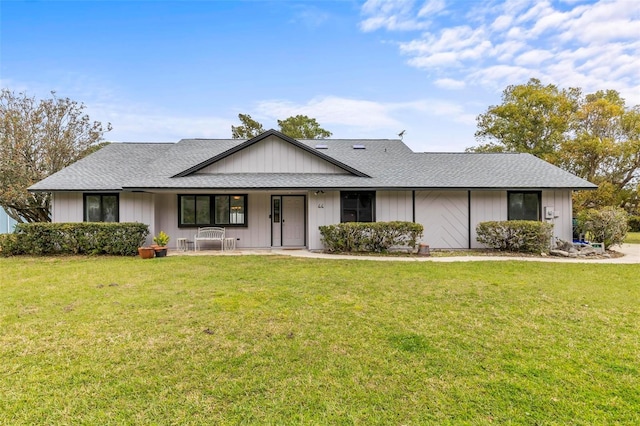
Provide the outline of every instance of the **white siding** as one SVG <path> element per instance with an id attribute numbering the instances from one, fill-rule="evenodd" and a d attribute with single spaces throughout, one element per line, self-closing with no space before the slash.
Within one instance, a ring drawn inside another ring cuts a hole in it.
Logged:
<path id="1" fill-rule="evenodd" d="M 507 195 L 507 191 L 472 191 L 471 196 L 471 210 L 472 248 L 478 248 L 485 247 L 476 241 L 477 236 L 475 229 L 478 223 L 485 221 L 498 221 L 507 220 L 508 216 Z M 562 239 L 566 241 L 571 241 L 572 235 L 572 203 L 570 190 L 549 190 L 542 191 L 541 200 L 542 217 L 544 214 L 544 206 L 554 210 L 557 217 L 547 220 L 543 217 L 543 220 L 554 224 L 554 237 Z"/>
<path id="2" fill-rule="evenodd" d="M 69 222 L 83 222 L 83 194 L 79 192 L 58 192 L 53 194 L 52 203 L 52 221 L 60 223 Z"/>
<path id="3" fill-rule="evenodd" d="M 485 246 L 477 242 L 477 237 L 476 228 L 478 223 L 488 221 L 502 221 L 507 220 L 508 211 L 507 204 L 507 191 L 471 191 L 471 244 L 471 248 L 482 248 Z"/>
<path id="4" fill-rule="evenodd" d="M 139 222 L 149 224 L 153 224 L 155 220 L 154 195 L 146 193 L 121 193 L 119 197 L 120 209 L 120 222 Z"/>
<path id="5" fill-rule="evenodd" d="M 571 190 L 556 190 L 554 191 L 542 191 L 542 210 L 543 220 L 554 224 L 554 238 L 566 241 L 572 241 L 572 205 Z M 554 218 L 548 220 L 544 218 L 544 207 L 548 207 L 555 212 Z"/>
<path id="6" fill-rule="evenodd" d="M 412 191 L 378 191 L 376 194 L 376 221 L 380 222 L 395 221 L 413 221 L 413 210 Z"/>
<path id="7" fill-rule="evenodd" d="M 468 213 L 468 191 L 416 191 L 416 221 L 424 226 L 423 242 L 432 248 L 449 249 L 455 249 L 468 248 L 469 242 Z"/>
<path id="8" fill-rule="evenodd" d="M 235 153 L 203 169 L 198 173 L 316 173 L 347 174 L 344 170 L 318 157 L 276 137 L 273 136 Z"/>
<path id="9" fill-rule="evenodd" d="M 434 248 L 469 248 L 469 230 L 472 248 L 482 247 L 476 240 L 475 228 L 479 222 L 494 220 L 507 220 L 507 191 L 471 191 L 469 206 L 467 190 L 455 191 L 416 191 L 416 222 L 422 223 L 425 229 L 422 241 Z M 196 228 L 178 228 L 178 217 L 177 194 L 120 193 L 120 221 L 125 222 L 140 222 L 149 225 L 150 235 L 147 242 L 162 229 L 171 237 L 170 247 L 175 248 L 177 238 L 193 239 Z M 251 191 L 248 195 L 248 227 L 227 227 L 227 236 L 236 238 L 237 248 L 271 248 L 271 193 Z M 340 223 L 340 191 L 328 191 L 322 194 L 299 192 L 272 193 L 276 195 L 306 194 L 307 198 L 307 247 L 312 250 L 322 250 L 319 226 Z M 412 191 L 378 191 L 376 195 L 376 221 L 413 220 L 413 209 Z M 554 223 L 554 237 L 570 241 L 572 234 L 572 214 L 571 191 L 567 190 L 542 191 L 542 207 L 548 207 L 554 210 L 557 216 L 549 221 Z M 53 222 L 83 222 L 83 194 L 79 192 L 58 192 L 53 195 L 52 218 Z"/>
<path id="10" fill-rule="evenodd" d="M 236 238 L 236 248 L 267 248 L 271 246 L 270 212 L 270 193 L 250 192 L 248 196 L 247 215 L 248 213 L 248 227 L 226 227 L 226 236 Z M 178 198 L 177 194 L 155 194 L 156 214 L 154 234 L 161 230 L 167 233 L 171 239 L 169 247 L 175 249 L 177 238 L 186 238 L 192 242 L 198 228 L 178 228 Z M 215 194 L 221 194 L 218 190 Z"/>
<path id="11" fill-rule="evenodd" d="M 151 232 L 153 236 L 162 230 L 170 236 L 169 248 L 176 248 L 176 242 L 178 238 L 186 238 L 191 242 L 196 232 L 195 228 L 178 228 L 178 215 L 177 194 L 163 194 L 154 194 L 156 208 L 154 216 L 155 224 Z"/>
<path id="12" fill-rule="evenodd" d="M 335 224 L 340 223 L 340 191 L 328 191 L 324 193 L 316 195 L 312 192 L 308 194 L 308 247 L 311 250 L 321 250 L 324 248 L 322 244 L 319 230 L 319 226 Z"/>

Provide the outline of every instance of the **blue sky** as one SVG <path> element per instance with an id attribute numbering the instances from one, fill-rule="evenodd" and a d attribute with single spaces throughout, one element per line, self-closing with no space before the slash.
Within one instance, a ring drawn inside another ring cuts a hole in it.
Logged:
<path id="1" fill-rule="evenodd" d="M 588 93 L 605 89 L 617 89 L 631 106 L 640 104 L 640 0 L 562 1 L 517 0 L 497 1 L 411 1 L 1 1 L 0 6 L 0 86 L 35 97 L 48 97 L 50 91 L 84 103 L 92 119 L 112 123 L 113 130 L 105 135 L 106 140 L 174 142 L 182 138 L 229 138 L 238 113 L 248 113 L 268 128 L 277 128 L 277 120 L 301 113 L 315 118 L 337 138 L 394 138 L 405 129 L 404 141 L 415 151 L 460 151 L 477 144 L 475 117 L 499 101 L 506 85 L 525 83 L 531 76 L 561 87 L 581 87 Z"/>

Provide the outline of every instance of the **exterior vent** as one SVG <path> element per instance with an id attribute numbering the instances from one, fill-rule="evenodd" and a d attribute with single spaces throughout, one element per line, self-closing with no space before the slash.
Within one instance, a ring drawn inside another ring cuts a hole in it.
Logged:
<path id="1" fill-rule="evenodd" d="M 355 144 L 354 146 L 353 144 L 353 149 L 366 149 L 365 145 L 359 144 Z"/>
<path id="2" fill-rule="evenodd" d="M 314 148 L 319 149 L 328 149 L 328 145 L 324 144 L 318 144 L 314 146 L 316 147 Z"/>

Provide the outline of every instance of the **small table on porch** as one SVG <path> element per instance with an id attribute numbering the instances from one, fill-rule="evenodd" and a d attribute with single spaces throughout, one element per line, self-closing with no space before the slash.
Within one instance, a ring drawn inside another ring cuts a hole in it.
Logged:
<path id="1" fill-rule="evenodd" d="M 176 239 L 177 245 L 177 250 L 184 251 L 182 252 L 189 251 L 189 245 L 193 245 L 193 241 L 191 241 L 186 238 L 178 238 Z"/>
<path id="2" fill-rule="evenodd" d="M 235 250 L 236 246 L 236 239 L 234 238 L 225 238 L 224 241 L 224 250 Z"/>

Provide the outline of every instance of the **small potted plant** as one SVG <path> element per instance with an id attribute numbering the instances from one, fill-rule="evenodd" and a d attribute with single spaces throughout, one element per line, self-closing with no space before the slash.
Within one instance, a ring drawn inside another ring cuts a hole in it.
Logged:
<path id="1" fill-rule="evenodd" d="M 152 247 L 140 247 L 139 246 L 138 251 L 139 254 L 142 259 L 149 259 L 154 257 L 155 255 L 155 249 Z"/>
<path id="2" fill-rule="evenodd" d="M 155 246 L 154 244 L 155 253 L 156 257 L 163 257 L 167 255 L 167 246 L 170 238 L 164 231 L 160 231 L 153 239 Z"/>

